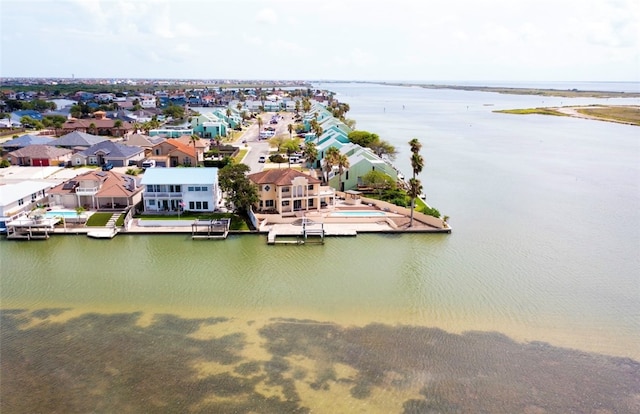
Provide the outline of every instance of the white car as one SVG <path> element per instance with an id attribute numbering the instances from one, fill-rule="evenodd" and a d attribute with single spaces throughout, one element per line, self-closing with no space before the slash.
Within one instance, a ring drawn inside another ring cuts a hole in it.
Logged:
<path id="1" fill-rule="evenodd" d="M 265 163 L 266 161 L 266 157 L 264 156 L 260 156 L 258 162 L 261 163 Z"/>

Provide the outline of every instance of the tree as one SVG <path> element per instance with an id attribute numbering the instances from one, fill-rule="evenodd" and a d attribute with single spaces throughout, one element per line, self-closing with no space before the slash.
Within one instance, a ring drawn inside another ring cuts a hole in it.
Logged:
<path id="1" fill-rule="evenodd" d="M 244 211 L 259 200 L 257 189 L 255 185 L 247 178 L 246 173 L 250 171 L 250 167 L 244 164 L 238 164 L 232 163 L 227 165 L 219 170 L 219 183 L 220 189 L 226 193 L 227 197 L 227 204 L 231 203 L 235 207 L 236 211 Z"/>
<path id="2" fill-rule="evenodd" d="M 339 181 L 338 188 L 340 191 L 344 191 L 344 183 L 342 183 L 342 176 L 344 172 L 344 170 L 349 168 L 350 166 L 349 160 L 348 158 L 345 154 L 339 153 L 336 157 L 336 162 L 335 162 L 338 168 L 339 177 Z"/>
<path id="3" fill-rule="evenodd" d="M 381 196 L 383 190 L 386 190 L 395 188 L 395 181 L 391 177 L 384 173 L 376 170 L 372 170 L 365 174 L 362 178 L 363 184 L 373 189 L 378 191 L 378 195 Z"/>
<path id="4" fill-rule="evenodd" d="M 237 111 L 241 111 L 243 106 L 241 102 L 238 102 L 236 106 L 236 108 L 239 110 Z"/>
<path id="5" fill-rule="evenodd" d="M 89 129 L 93 135 L 97 135 L 97 128 L 95 123 L 91 122 L 89 126 Z"/>
<path id="6" fill-rule="evenodd" d="M 312 168 L 314 163 L 317 159 L 318 155 L 318 150 L 317 152 L 316 144 L 313 142 L 306 142 L 303 149 L 303 154 L 309 167 Z"/>
<path id="7" fill-rule="evenodd" d="M 163 114 L 166 116 L 169 116 L 174 119 L 180 119 L 184 117 L 185 115 L 185 111 L 184 107 L 178 105 L 174 105 L 172 104 L 163 110 Z"/>
<path id="8" fill-rule="evenodd" d="M 277 148 L 277 152 L 280 153 L 282 145 L 285 143 L 286 138 L 285 137 L 287 136 L 279 134 L 269 139 L 268 143 L 269 142 L 271 146 L 275 146 Z"/>
<path id="9" fill-rule="evenodd" d="M 363 147 L 369 147 L 370 144 L 374 142 L 379 141 L 379 135 L 366 131 L 358 130 L 350 133 L 347 135 L 351 143 L 357 144 Z"/>
<path id="10" fill-rule="evenodd" d="M 294 129 L 293 124 L 289 123 L 287 126 L 287 129 L 289 133 L 291 139 L 293 130 Z"/>
<path id="11" fill-rule="evenodd" d="M 260 133 L 261 129 L 262 129 L 263 121 L 261 117 L 259 115 L 257 118 L 258 129 L 258 133 Z"/>
<path id="12" fill-rule="evenodd" d="M 194 145 L 194 149 L 196 145 L 196 142 L 200 140 L 200 137 L 198 135 L 194 134 L 193 133 L 190 137 L 189 142 Z"/>
<path id="13" fill-rule="evenodd" d="M 413 219 L 415 207 L 415 198 L 421 194 L 422 190 L 422 186 L 420 182 L 416 177 L 422 170 L 424 166 L 424 161 L 419 152 L 422 146 L 417 138 L 413 138 L 409 143 L 411 151 L 412 178 L 409 181 L 409 194 L 411 198 L 411 215 L 409 227 L 413 226 Z"/>
<path id="14" fill-rule="evenodd" d="M 379 141 L 372 143 L 369 147 L 378 157 L 382 158 L 386 156 L 389 160 L 394 160 L 396 156 L 396 151 L 395 147 L 386 141 L 380 140 Z"/>
<path id="15" fill-rule="evenodd" d="M 290 156 L 299 150 L 299 144 L 297 139 L 289 139 L 285 141 L 284 141 L 281 146 L 287 154 L 288 158 L 288 164 L 290 168 Z"/>
<path id="16" fill-rule="evenodd" d="M 334 165 L 336 165 L 337 156 L 340 154 L 339 150 L 335 147 L 330 147 L 325 151 L 324 162 L 324 167 L 326 174 L 326 182 L 329 183 L 329 174 L 332 170 Z"/>
<path id="17" fill-rule="evenodd" d="M 120 136 L 120 130 L 123 124 L 123 122 L 119 119 L 114 122 L 114 128 L 116 129 L 117 133 L 117 135 L 115 136 Z"/>

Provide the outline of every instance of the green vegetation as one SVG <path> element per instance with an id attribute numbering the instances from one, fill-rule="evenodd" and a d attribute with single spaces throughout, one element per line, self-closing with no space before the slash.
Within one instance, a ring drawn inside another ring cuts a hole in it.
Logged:
<path id="1" fill-rule="evenodd" d="M 257 188 L 245 175 L 251 170 L 246 164 L 236 164 L 232 163 L 219 170 L 219 188 L 227 194 L 227 202 L 235 208 L 235 210 L 240 212 L 245 211 L 259 200 Z"/>
<path id="2" fill-rule="evenodd" d="M 9 161 L 5 159 L 1 159 L 3 160 L 0 160 L 0 168 L 6 168 L 10 166 L 11 165 Z"/>
<path id="3" fill-rule="evenodd" d="M 86 226 L 89 227 L 105 227 L 112 215 L 112 213 L 104 212 L 98 212 L 93 214 L 92 214 L 87 221 Z"/>
<path id="4" fill-rule="evenodd" d="M 120 215 L 116 221 L 115 225 L 119 227 L 124 226 L 124 221 L 126 214 L 124 214 L 124 213 Z"/>
<path id="5" fill-rule="evenodd" d="M 234 162 L 237 163 L 241 163 L 245 156 L 248 152 L 248 149 L 240 149 L 236 155 L 233 159 Z"/>
<path id="6" fill-rule="evenodd" d="M 576 111 L 580 113 L 591 117 L 595 117 L 601 120 L 605 120 L 636 125 L 640 126 L 640 107 L 636 106 L 593 106 L 585 108 L 576 108 Z"/>
<path id="7" fill-rule="evenodd" d="M 199 212 L 185 211 L 180 214 L 180 220 L 194 220 L 198 219 L 205 220 L 215 220 L 225 218 L 231 218 L 230 230 L 239 231 L 245 231 L 250 230 L 249 226 L 244 218 L 239 215 L 231 213 L 205 213 Z M 136 215 L 135 217 L 141 220 L 162 220 L 166 221 L 173 220 L 177 220 L 177 216 L 171 215 L 154 215 L 146 214 L 144 215 Z"/>
<path id="8" fill-rule="evenodd" d="M 378 135 L 367 131 L 353 131 L 348 136 L 350 141 L 361 146 L 370 148 L 374 153 L 380 157 L 386 156 L 389 160 L 394 160 L 396 155 L 396 151 L 395 147 L 386 141 L 382 140 Z"/>
<path id="9" fill-rule="evenodd" d="M 498 110 L 492 111 L 496 113 L 519 114 L 525 115 L 532 114 L 550 115 L 557 116 L 571 116 L 561 112 L 555 109 L 551 108 L 531 108 L 527 109 L 518 109 Z"/>

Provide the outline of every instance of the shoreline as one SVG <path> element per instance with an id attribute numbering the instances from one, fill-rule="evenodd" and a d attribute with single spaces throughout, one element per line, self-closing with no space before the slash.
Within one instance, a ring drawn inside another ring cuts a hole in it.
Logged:
<path id="1" fill-rule="evenodd" d="M 640 126 L 640 106 L 631 105 L 627 106 L 613 105 L 592 105 L 586 106 L 583 105 L 579 106 L 545 107 L 521 109 L 514 109 L 496 110 L 492 112 L 497 113 L 523 115 L 527 115 L 534 114 L 539 115 L 562 116 L 584 119 L 617 123 L 627 125 Z"/>
<path id="2" fill-rule="evenodd" d="M 572 89 L 563 90 L 559 89 L 539 88 L 494 87 L 486 86 L 441 85 L 437 84 L 403 83 L 399 82 L 362 82 L 366 83 L 390 86 L 419 87 L 427 89 L 443 89 L 469 91 L 498 93 L 502 94 L 525 95 L 529 95 L 572 98 L 573 97 L 596 98 L 640 98 L 640 92 L 604 91 L 595 91 Z"/>

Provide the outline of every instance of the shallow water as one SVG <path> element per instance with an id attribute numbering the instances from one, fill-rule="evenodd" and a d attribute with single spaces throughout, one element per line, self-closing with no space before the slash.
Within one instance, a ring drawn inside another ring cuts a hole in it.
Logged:
<path id="1" fill-rule="evenodd" d="M 2 411 L 192 412 L 307 412 L 479 412 L 637 412 L 640 390 L 640 298 L 638 271 L 640 267 L 640 142 L 637 127 L 566 118 L 493 114 L 492 109 L 539 106 L 547 98 L 350 84 L 328 86 L 349 104 L 360 129 L 374 131 L 400 149 L 396 164 L 408 175 L 408 140 L 420 138 L 427 167 L 421 176 L 428 202 L 452 218 L 453 234 L 359 235 L 354 238 L 329 238 L 324 245 L 267 246 L 265 236 L 232 236 L 224 241 L 192 241 L 187 235 L 118 236 L 110 241 L 57 235 L 44 242 L 0 242 L 0 291 L 2 302 Z"/>

